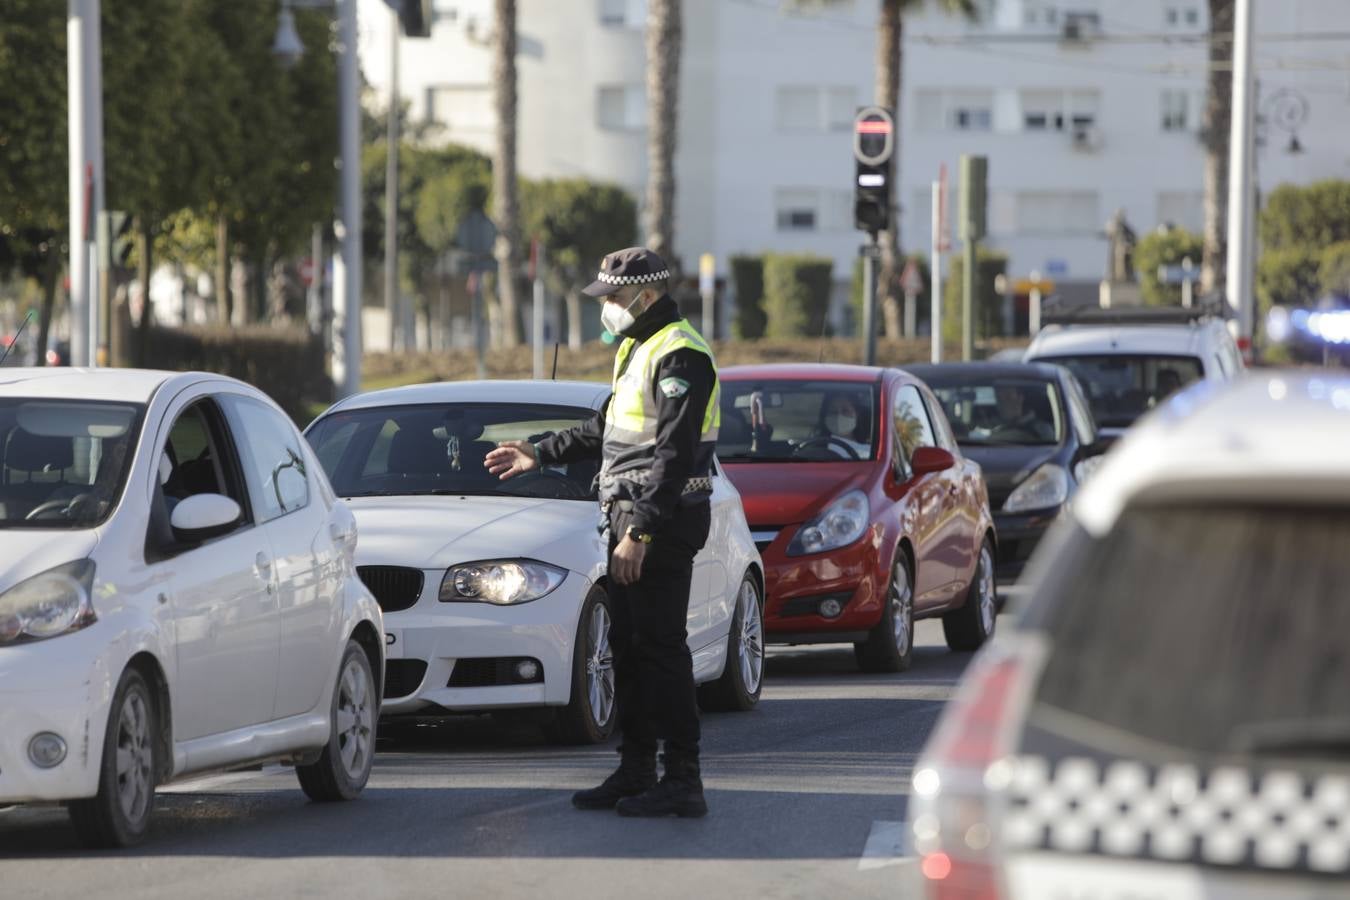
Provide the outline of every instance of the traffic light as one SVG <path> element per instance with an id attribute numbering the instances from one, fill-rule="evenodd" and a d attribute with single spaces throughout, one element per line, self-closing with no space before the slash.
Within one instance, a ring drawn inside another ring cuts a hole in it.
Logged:
<path id="1" fill-rule="evenodd" d="M 894 150 L 894 120 L 891 111 L 881 106 L 861 107 L 854 119 L 854 153 L 856 164 L 855 193 L 855 227 L 873 234 L 886 229 L 890 222 L 891 191 L 889 183 L 890 163 Z"/>
<path id="2" fill-rule="evenodd" d="M 958 227 L 960 240 L 965 241 L 982 239 L 987 233 L 987 182 L 988 164 L 987 157 L 982 156 L 962 155 L 960 159 L 959 214 Z"/>
<path id="3" fill-rule="evenodd" d="M 100 255 L 107 259 L 110 265 L 117 268 L 125 268 L 135 245 L 135 237 L 133 233 L 134 217 L 124 212 L 107 210 L 100 213 L 99 217 L 97 238 Z"/>

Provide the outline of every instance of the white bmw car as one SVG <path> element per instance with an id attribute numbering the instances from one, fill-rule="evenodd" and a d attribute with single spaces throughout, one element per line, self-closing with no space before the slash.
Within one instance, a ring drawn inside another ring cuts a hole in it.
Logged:
<path id="1" fill-rule="evenodd" d="M 295 426 L 264 394 L 233 379 L 198 373 L 19 368 L 0 371 L 0 806 L 64 801 L 81 840 L 93 846 L 125 846 L 141 840 L 149 826 L 156 786 L 182 776 L 254 762 L 290 761 L 310 798 L 350 799 L 362 790 L 370 772 L 383 666 L 382 613 L 354 573 L 355 521 L 332 490 Z"/>
<path id="2" fill-rule="evenodd" d="M 611 620 L 606 593 L 606 547 L 597 529 L 599 511 L 592 485 L 599 461 L 548 466 L 504 482 L 485 471 L 484 456 L 502 440 L 535 440 L 587 420 L 607 400 L 608 386 L 586 383 L 500 381 L 420 385 L 364 394 L 340 402 L 313 423 L 305 433 L 338 493 L 350 505 L 359 525 L 358 572 L 384 609 L 388 668 L 383 710 L 389 715 L 552 707 L 546 728 L 554 740 L 582 743 L 607 740 L 615 726 L 614 675 L 608 635 Z M 712 530 L 705 549 L 696 557 L 687 629 L 704 708 L 750 709 L 758 700 L 763 672 L 763 570 L 735 489 L 719 471 L 714 479 Z"/>

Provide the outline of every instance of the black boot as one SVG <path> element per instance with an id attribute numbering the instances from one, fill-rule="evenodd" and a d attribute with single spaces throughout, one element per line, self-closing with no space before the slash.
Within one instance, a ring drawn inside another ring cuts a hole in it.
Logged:
<path id="1" fill-rule="evenodd" d="M 628 750 L 621 746 L 619 750 L 622 759 L 618 769 L 596 788 L 575 793 L 572 798 L 573 805 L 579 809 L 593 810 L 613 809 L 621 799 L 640 795 L 657 785 L 655 750 L 645 752 Z"/>
<path id="2" fill-rule="evenodd" d="M 706 816 L 708 810 L 703 791 L 698 756 L 676 755 L 668 752 L 662 756 L 664 775 L 658 784 L 643 793 L 619 801 L 616 808 L 619 815 L 627 817 L 664 817 L 673 816 L 695 818 Z"/>

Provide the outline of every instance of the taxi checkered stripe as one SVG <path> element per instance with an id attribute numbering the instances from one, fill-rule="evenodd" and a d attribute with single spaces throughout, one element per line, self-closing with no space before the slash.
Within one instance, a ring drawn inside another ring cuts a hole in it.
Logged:
<path id="1" fill-rule="evenodd" d="M 1010 849 L 1037 849 L 1284 871 L 1350 874 L 1350 774 L 1307 775 L 1281 769 L 1254 774 L 1240 767 L 1222 767 L 1207 772 L 1189 764 L 1172 764 L 1153 769 L 1134 761 L 1116 761 L 1103 765 L 1089 758 L 1064 758 L 1054 765 L 1042 757 L 1024 756 L 1014 760 L 1008 791 L 1009 808 L 1002 835 Z"/>

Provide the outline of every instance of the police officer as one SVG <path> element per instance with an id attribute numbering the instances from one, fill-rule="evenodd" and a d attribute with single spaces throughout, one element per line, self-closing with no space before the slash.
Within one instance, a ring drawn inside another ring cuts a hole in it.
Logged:
<path id="1" fill-rule="evenodd" d="M 602 323 L 623 340 L 616 357 L 611 399 L 592 420 L 534 444 L 506 441 L 486 456 L 488 470 L 505 479 L 544 464 L 600 457 L 599 493 L 609 546 L 609 592 L 619 721 L 622 737 L 620 767 L 599 786 L 573 795 L 573 804 L 582 809 L 617 809 L 620 815 L 700 817 L 707 813 L 699 767 L 700 730 L 686 624 L 694 556 L 706 542 L 710 524 L 710 479 L 719 419 L 719 389 L 712 351 L 667 293 L 670 272 L 659 256 L 643 248 L 629 248 L 605 256 L 596 280 L 583 291 L 603 302 Z M 657 780 L 657 739 L 664 741 L 663 777 Z"/>

